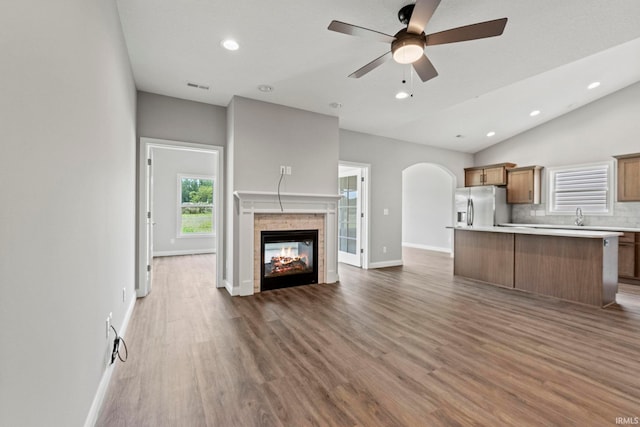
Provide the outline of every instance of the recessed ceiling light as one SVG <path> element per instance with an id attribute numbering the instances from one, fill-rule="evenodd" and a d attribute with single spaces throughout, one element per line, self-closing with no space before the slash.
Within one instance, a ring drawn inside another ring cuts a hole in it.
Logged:
<path id="1" fill-rule="evenodd" d="M 404 91 L 399 91 L 401 92 L 396 93 L 395 98 L 398 99 L 405 99 L 409 97 L 410 95 L 410 94 Z"/>
<path id="2" fill-rule="evenodd" d="M 226 39 L 221 42 L 221 45 L 226 49 L 232 51 L 238 50 L 239 46 L 238 42 L 232 39 Z"/>
<path id="3" fill-rule="evenodd" d="M 491 137 L 495 135 L 496 133 L 493 131 L 491 131 L 487 133 L 487 137 Z"/>
<path id="4" fill-rule="evenodd" d="M 533 110 L 530 114 L 530 116 L 534 117 L 535 116 L 539 115 L 541 113 L 540 110 Z"/>
<path id="5" fill-rule="evenodd" d="M 596 88 L 600 86 L 600 82 L 599 82 L 595 81 L 597 82 L 592 82 L 592 83 L 588 85 L 588 89 L 592 89 Z"/>
<path id="6" fill-rule="evenodd" d="M 329 104 L 330 107 L 336 109 L 342 108 L 343 104 L 339 102 L 333 102 Z"/>
<path id="7" fill-rule="evenodd" d="M 274 88 L 272 86 L 268 85 L 261 85 L 257 87 L 261 92 L 270 93 L 268 92 L 273 92 Z"/>

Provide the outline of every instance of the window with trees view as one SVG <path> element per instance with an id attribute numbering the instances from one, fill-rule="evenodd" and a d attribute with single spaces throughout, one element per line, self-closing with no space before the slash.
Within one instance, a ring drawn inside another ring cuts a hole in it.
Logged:
<path id="1" fill-rule="evenodd" d="M 210 177 L 203 177 L 178 175 L 179 196 L 179 209 L 178 228 L 180 236 L 207 235 L 212 235 L 214 232 L 213 226 L 214 222 L 213 211 L 214 213 L 214 180 Z"/>

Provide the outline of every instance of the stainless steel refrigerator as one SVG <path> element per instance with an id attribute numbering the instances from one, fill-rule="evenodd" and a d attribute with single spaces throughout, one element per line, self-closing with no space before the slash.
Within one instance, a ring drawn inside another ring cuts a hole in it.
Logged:
<path id="1" fill-rule="evenodd" d="M 506 202 L 506 189 L 494 186 L 478 186 L 476 187 L 468 187 L 456 189 L 455 198 L 456 209 L 454 221 L 454 225 L 458 227 L 472 227 L 493 226 L 511 221 L 511 208 Z"/>

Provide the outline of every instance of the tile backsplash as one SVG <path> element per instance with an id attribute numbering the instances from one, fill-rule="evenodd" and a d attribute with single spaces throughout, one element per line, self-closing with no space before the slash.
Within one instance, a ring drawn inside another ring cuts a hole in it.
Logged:
<path id="1" fill-rule="evenodd" d="M 640 228 L 640 202 L 614 203 L 614 210 L 611 216 L 584 215 L 584 226 L 616 226 L 630 228 Z M 532 205 L 528 204 L 522 205 L 512 205 L 512 223 L 550 224 L 555 225 L 574 225 L 575 215 L 552 215 L 546 214 L 546 208 L 545 204 Z"/>

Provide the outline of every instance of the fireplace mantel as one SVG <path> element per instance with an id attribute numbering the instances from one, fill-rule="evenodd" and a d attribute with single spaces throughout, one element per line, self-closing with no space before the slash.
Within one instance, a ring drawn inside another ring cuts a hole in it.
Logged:
<path id="1" fill-rule="evenodd" d="M 307 214 L 311 213 L 324 215 L 324 275 L 325 283 L 334 283 L 338 281 L 337 267 L 338 263 L 337 238 L 337 207 L 340 195 L 296 193 L 280 193 L 280 201 L 276 192 L 261 192 L 237 191 L 233 193 L 237 205 L 235 210 L 238 221 L 238 259 L 238 288 L 231 294 L 240 295 L 252 295 L 254 291 L 254 215 L 263 213 L 270 214 Z"/>
<path id="2" fill-rule="evenodd" d="M 280 200 L 283 206 L 281 210 L 277 192 L 263 192 L 235 191 L 234 196 L 240 203 L 240 209 L 250 209 L 255 212 L 266 213 L 324 213 L 328 208 L 332 207 L 337 211 L 337 203 L 341 196 L 336 194 L 286 193 L 280 193 Z"/>

